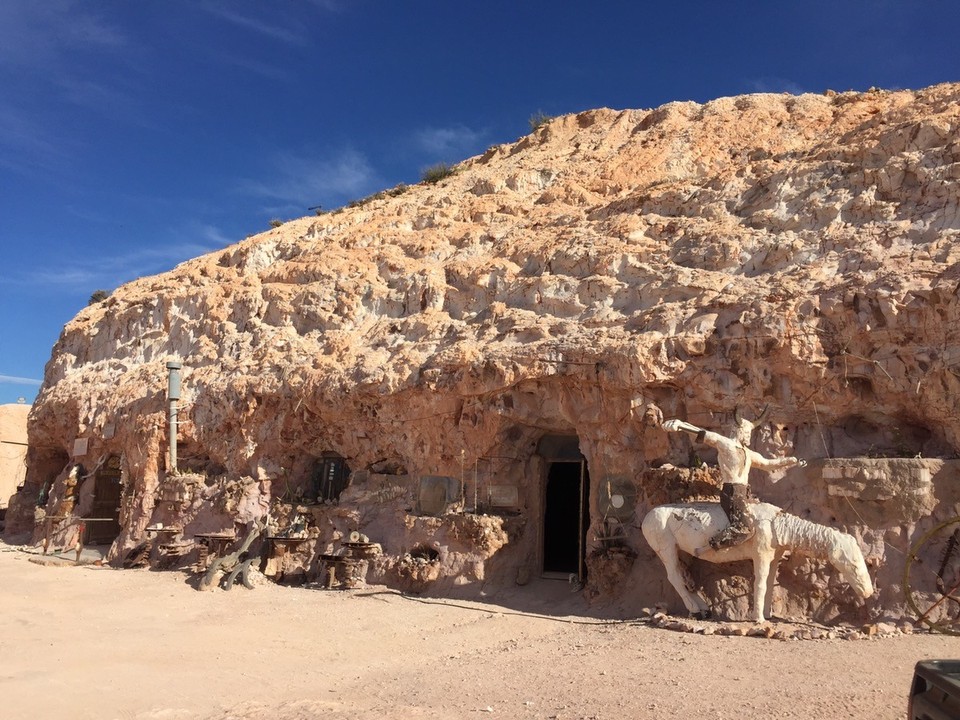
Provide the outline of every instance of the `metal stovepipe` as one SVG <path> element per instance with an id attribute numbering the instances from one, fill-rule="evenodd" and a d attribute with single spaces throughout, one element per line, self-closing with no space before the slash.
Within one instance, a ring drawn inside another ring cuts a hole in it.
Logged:
<path id="1" fill-rule="evenodd" d="M 174 473 L 177 469 L 177 423 L 178 401 L 180 397 L 180 371 L 182 363 L 170 360 L 166 365 L 168 372 L 169 429 L 169 454 L 168 473 Z"/>

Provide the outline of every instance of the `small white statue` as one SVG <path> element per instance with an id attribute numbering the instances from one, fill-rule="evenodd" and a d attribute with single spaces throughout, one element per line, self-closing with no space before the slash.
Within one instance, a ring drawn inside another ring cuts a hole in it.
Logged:
<path id="1" fill-rule="evenodd" d="M 720 504 L 729 519 L 729 525 L 710 539 L 709 546 L 716 550 L 738 544 L 751 535 L 747 516 L 750 497 L 748 482 L 750 470 L 754 467 L 767 471 L 788 468 L 795 465 L 804 466 L 805 462 L 794 457 L 776 458 L 767 458 L 749 448 L 753 430 L 764 421 L 768 411 L 768 406 L 753 423 L 740 416 L 739 409 L 734 410 L 735 428 L 734 437 L 728 437 L 712 432 L 677 419 L 669 419 L 662 424 L 664 430 L 672 432 L 682 431 L 696 435 L 697 441 L 714 447 L 717 451 L 718 463 L 723 484 L 720 495 Z M 698 547 L 695 554 L 699 556 L 707 547 Z"/>

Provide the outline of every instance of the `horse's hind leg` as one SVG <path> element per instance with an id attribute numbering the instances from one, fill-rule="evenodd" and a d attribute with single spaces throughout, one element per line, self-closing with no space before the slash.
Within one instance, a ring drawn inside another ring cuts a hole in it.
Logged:
<path id="1" fill-rule="evenodd" d="M 684 572 L 679 559 L 676 545 L 671 545 L 664 548 L 654 548 L 660 558 L 666 570 L 669 581 L 681 598 L 687 610 L 694 616 L 704 618 L 710 616 L 710 609 L 699 595 L 688 590 Z"/>
<path id="2" fill-rule="evenodd" d="M 778 572 L 780 562 L 784 556 L 784 551 L 776 551 L 772 562 L 769 567 L 769 572 L 767 578 L 767 585 L 763 605 L 763 614 L 767 620 L 773 617 L 773 598 Z"/>
<path id="3" fill-rule="evenodd" d="M 775 574 L 771 578 L 771 571 L 776 564 L 774 551 L 757 548 L 756 554 L 753 559 L 754 571 L 754 593 L 752 613 L 752 621 L 759 623 L 765 622 L 765 613 L 770 611 L 769 605 L 772 601 L 772 596 Z"/>

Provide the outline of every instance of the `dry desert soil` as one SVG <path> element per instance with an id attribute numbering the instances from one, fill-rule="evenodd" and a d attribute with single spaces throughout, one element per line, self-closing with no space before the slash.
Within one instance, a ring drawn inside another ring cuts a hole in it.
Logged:
<path id="1" fill-rule="evenodd" d="M 252 590 L 197 592 L 183 573 L 84 566 L 41 566 L 23 549 L 0 544 L 0 717 L 9 720 L 58 718 L 112 720 L 370 718 L 860 718 L 874 720 L 905 718 L 906 696 L 916 660 L 960 655 L 955 638 L 924 633 L 862 640 L 786 641 L 677 633 L 632 621 L 612 622 L 594 615 L 585 601 L 563 583 L 542 581 L 482 603 L 408 597 L 378 586 L 341 592 L 265 584 Z"/>

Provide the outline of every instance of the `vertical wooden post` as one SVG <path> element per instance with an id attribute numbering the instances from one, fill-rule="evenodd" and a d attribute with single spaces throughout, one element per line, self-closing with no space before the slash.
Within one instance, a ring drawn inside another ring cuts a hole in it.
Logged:
<path id="1" fill-rule="evenodd" d="M 48 549 L 50 541 L 50 537 L 52 526 L 52 519 L 49 515 L 45 519 L 45 529 L 43 549 L 43 555 L 47 554 Z"/>
<path id="2" fill-rule="evenodd" d="M 76 563 L 79 564 L 80 559 L 84 543 L 86 527 L 86 523 L 82 521 L 79 524 L 78 533 L 76 543 Z"/>

